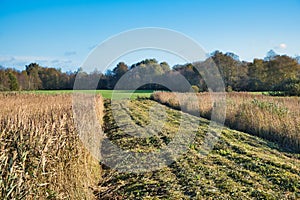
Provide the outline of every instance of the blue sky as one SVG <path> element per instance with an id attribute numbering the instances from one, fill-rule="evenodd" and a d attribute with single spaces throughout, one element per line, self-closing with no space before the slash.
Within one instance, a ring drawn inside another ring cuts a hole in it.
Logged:
<path id="1" fill-rule="evenodd" d="M 37 62 L 43 66 L 62 68 L 64 70 L 75 70 L 83 62 L 94 47 L 111 36 L 127 30 L 145 27 L 158 27 L 171 29 L 183 33 L 197 41 L 208 53 L 217 50 L 233 52 L 239 55 L 241 59 L 251 61 L 254 57 L 263 58 L 268 50 L 273 49 L 280 54 L 287 54 L 293 56 L 300 54 L 300 25 L 300 0 L 283 1 L 259 0 L 244 1 L 240 0 L 232 1 L 210 0 L 204 1 L 199 0 L 191 1 L 165 0 L 138 1 L 132 0 L 125 1 L 117 0 L 113 1 L 45 0 L 41 1 L 0 0 L 0 65 L 22 69 L 31 62 Z M 160 61 L 165 60 L 172 65 L 183 61 L 173 56 L 161 54 L 157 52 L 146 51 L 122 57 L 126 63 L 131 64 L 145 58 L 156 58 Z"/>

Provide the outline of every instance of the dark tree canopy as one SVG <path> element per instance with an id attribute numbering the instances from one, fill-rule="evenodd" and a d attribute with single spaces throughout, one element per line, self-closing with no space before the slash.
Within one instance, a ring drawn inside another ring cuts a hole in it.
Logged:
<path id="1" fill-rule="evenodd" d="M 212 61 L 217 67 L 224 82 L 227 91 L 280 91 L 287 95 L 300 95 L 299 83 L 300 77 L 300 71 L 299 56 L 293 58 L 286 55 L 278 55 L 271 49 L 264 59 L 255 59 L 251 62 L 240 61 L 239 56 L 231 52 L 223 53 L 219 51 L 213 52 L 207 60 L 202 62 L 190 63 L 182 65 L 176 65 L 171 68 L 167 62 L 163 62 L 159 63 L 156 59 L 146 59 L 134 64 L 129 67 L 126 63 L 122 62 L 118 63 L 116 67 L 111 70 L 107 70 L 105 75 L 96 70 L 90 73 L 86 73 L 80 68 L 74 72 L 62 72 L 60 69 L 43 67 L 36 63 L 32 63 L 25 66 L 25 70 L 21 71 L 5 68 L 0 66 L 0 91 L 17 90 L 35 90 L 44 89 L 49 90 L 68 89 L 72 89 L 76 77 L 85 85 L 80 89 L 113 89 L 122 76 L 126 75 L 129 80 L 126 84 L 127 89 L 133 88 L 133 83 L 143 80 L 149 81 L 149 84 L 143 85 L 139 89 L 161 90 L 166 88 L 161 85 L 155 84 L 155 80 L 159 80 L 167 79 L 181 92 L 181 87 L 177 80 L 180 76 L 184 76 L 187 81 L 192 85 L 194 90 L 199 91 L 207 91 L 208 87 L 203 77 L 204 73 L 211 73 L 211 76 L 217 76 L 208 68 Z M 95 85 L 95 81 L 99 83 Z"/>

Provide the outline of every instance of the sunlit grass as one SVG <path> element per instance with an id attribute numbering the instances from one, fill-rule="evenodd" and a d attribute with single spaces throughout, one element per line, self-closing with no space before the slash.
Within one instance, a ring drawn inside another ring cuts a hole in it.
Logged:
<path id="1" fill-rule="evenodd" d="M 153 92 L 152 90 L 107 90 L 36 90 L 34 91 L 26 91 L 16 92 L 19 93 L 40 94 L 50 94 L 48 95 L 57 94 L 71 94 L 74 92 L 89 93 L 96 94 L 100 94 L 103 96 L 102 97 L 111 99 L 114 94 L 114 98 L 128 98 L 135 99 L 139 97 L 145 98 L 149 98 Z M 7 92 L 10 93 L 17 93 L 15 92 Z"/>
<path id="2" fill-rule="evenodd" d="M 300 165 L 299 154 L 287 153 L 277 145 L 255 136 L 225 128 L 220 127 L 218 128 L 222 133 L 217 143 L 209 154 L 205 157 L 201 156 L 202 144 L 208 128 L 209 121 L 205 119 L 196 117 L 189 115 L 190 121 L 195 123 L 199 126 L 194 142 L 189 145 L 189 149 L 177 158 L 173 163 L 158 170 L 138 174 L 130 173 L 119 173 L 112 169 L 105 169 L 103 175 L 103 179 L 99 184 L 97 195 L 99 199 L 296 199 L 300 198 Z M 104 118 L 106 126 L 105 131 L 110 140 L 124 149 L 136 152 L 150 152 L 162 148 L 172 141 L 178 130 L 180 118 L 184 113 L 158 104 L 155 102 L 147 100 L 134 100 L 129 103 L 129 110 L 124 110 L 129 113 L 130 117 L 122 118 L 122 127 L 126 124 L 135 123 L 141 127 L 146 127 L 150 123 L 160 122 L 160 126 L 161 130 L 151 137 L 145 138 L 132 137 L 127 135 L 114 119 L 111 110 L 110 102 L 106 102 L 106 114 Z M 155 114 L 151 116 L 148 111 L 154 106 L 157 108 Z M 159 118 L 166 109 L 166 117 L 163 122 Z"/>

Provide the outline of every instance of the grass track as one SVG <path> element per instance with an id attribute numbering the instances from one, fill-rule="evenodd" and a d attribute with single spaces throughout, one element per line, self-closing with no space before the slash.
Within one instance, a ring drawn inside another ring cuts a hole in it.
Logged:
<path id="1" fill-rule="evenodd" d="M 103 179 L 99 184 L 99 189 L 95 193 L 99 199 L 300 199 L 300 158 L 299 154 L 286 153 L 275 144 L 251 135 L 225 128 L 222 130 L 222 134 L 219 141 L 209 155 L 203 158 L 199 156 L 200 146 L 207 130 L 209 121 L 191 116 L 189 116 L 192 123 L 199 123 L 198 129 L 194 143 L 190 145 L 189 150 L 170 165 L 159 170 L 140 174 L 126 173 L 119 173 L 113 170 L 105 169 L 103 173 Z M 126 135 L 116 123 L 112 115 L 110 103 L 106 101 L 105 130 L 109 139 L 124 149 L 129 149 L 132 151 L 140 151 L 145 152 L 152 151 L 165 146 L 172 140 L 177 132 L 180 120 L 181 112 L 165 107 L 166 111 L 166 122 L 160 131 L 154 130 L 157 134 L 155 136 L 147 138 L 137 138 Z M 122 119 L 122 125 L 125 126 L 134 122 L 143 130 L 150 122 L 159 124 L 162 120 L 160 117 L 164 115 L 158 103 L 148 100 L 132 100 L 129 104 L 130 110 L 120 107 L 120 114 L 125 110 L 130 116 Z M 154 105 L 155 109 L 154 115 L 148 114 L 148 112 Z"/>

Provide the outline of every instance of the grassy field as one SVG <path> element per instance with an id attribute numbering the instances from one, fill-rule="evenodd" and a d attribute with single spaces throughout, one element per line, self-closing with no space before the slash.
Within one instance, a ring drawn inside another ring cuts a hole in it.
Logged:
<path id="1" fill-rule="evenodd" d="M 182 155 L 172 164 L 159 170 L 139 174 L 127 173 L 119 173 L 113 170 L 107 169 L 103 170 L 103 180 L 99 182 L 99 187 L 96 193 L 98 199 L 300 199 L 300 165 L 299 154 L 286 153 L 274 143 L 266 141 L 257 137 L 225 128 L 220 130 L 222 133 L 218 142 L 208 156 L 203 158 L 199 153 L 203 139 L 207 130 L 209 121 L 189 115 L 190 121 L 199 125 L 195 140 L 189 147 L 188 151 Z M 106 102 L 105 131 L 110 140 L 124 149 L 131 149 L 131 151 L 142 152 L 154 151 L 167 145 L 174 137 L 178 129 L 180 118 L 183 113 L 160 105 L 154 101 L 146 100 L 134 100 L 129 103 L 129 110 L 130 118 L 124 118 L 122 123 L 132 123 L 132 120 L 141 127 L 145 127 L 152 121 L 160 121 L 159 116 L 163 115 L 162 110 L 166 108 L 167 118 L 165 123 L 161 125 L 163 129 L 152 137 L 142 139 L 129 136 L 120 129 L 113 118 L 109 102 Z M 153 106 L 157 107 L 155 116 L 149 116 L 148 111 Z"/>
<path id="2" fill-rule="evenodd" d="M 226 94 L 226 114 L 225 125 L 231 128 L 249 133 L 275 142 L 293 151 L 300 152 L 300 97 L 276 97 L 245 93 L 237 93 L 233 92 Z M 199 93 L 198 95 L 199 102 L 184 101 L 184 106 L 188 108 L 188 112 L 193 113 L 195 109 L 199 109 L 200 115 L 205 118 L 210 119 L 213 106 L 212 98 L 210 93 Z M 157 101 L 177 109 L 180 109 L 178 97 L 182 99 L 188 99 L 189 93 L 176 93 L 178 94 L 167 92 L 155 92 L 152 97 Z M 224 112 L 225 108 L 220 108 L 223 109 L 215 112 Z M 215 97 L 222 95 L 217 93 Z"/>
<path id="3" fill-rule="evenodd" d="M 150 96 L 153 92 L 152 90 L 138 90 L 134 91 L 126 90 L 95 90 L 97 91 L 89 90 L 75 90 L 78 92 L 83 92 L 92 93 L 101 94 L 102 97 L 107 98 L 112 98 L 113 94 L 114 93 L 115 93 L 115 97 L 120 98 L 126 98 L 130 97 L 132 99 L 135 99 L 139 97 L 144 97 L 149 98 Z M 70 94 L 74 92 L 74 90 L 38 90 L 34 91 L 23 91 L 20 93 L 24 93 L 43 94 Z M 132 95 L 130 96 L 129 95 L 132 93 Z"/>

